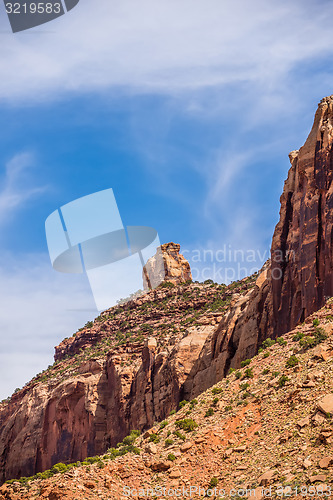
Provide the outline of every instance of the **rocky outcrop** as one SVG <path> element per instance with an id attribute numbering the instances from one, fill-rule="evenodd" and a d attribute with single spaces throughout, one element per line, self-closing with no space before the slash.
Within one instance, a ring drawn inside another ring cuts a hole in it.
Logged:
<path id="1" fill-rule="evenodd" d="M 214 327 L 208 326 L 198 328 L 178 343 L 171 352 L 166 351 L 156 352 L 156 343 L 147 341 L 141 353 L 141 357 L 129 363 L 128 353 L 124 352 L 119 357 L 111 354 L 104 359 L 86 361 L 80 365 L 78 375 L 69 377 L 57 383 L 39 384 L 19 398 L 14 406 L 9 405 L 0 411 L 1 431 L 0 454 L 1 480 L 10 477 L 30 476 L 38 472 L 51 468 L 55 463 L 82 460 L 86 457 L 105 453 L 108 448 L 117 444 L 134 428 L 144 429 L 152 426 L 156 420 L 161 420 L 167 417 L 172 409 L 177 407 L 182 386 L 192 368 L 207 337 Z"/>
<path id="2" fill-rule="evenodd" d="M 162 282 L 165 281 L 175 284 L 179 284 L 187 281 L 192 280 L 191 270 L 188 261 L 180 253 L 180 245 L 171 242 L 161 245 L 157 250 L 156 255 L 149 259 L 143 269 L 143 282 L 145 290 L 155 288 Z"/>
<path id="3" fill-rule="evenodd" d="M 275 229 L 271 247 L 272 274 L 271 289 L 272 315 L 271 328 L 277 335 L 286 332 L 319 308 L 324 304 L 325 298 L 333 295 L 333 155 L 332 147 L 333 139 L 333 95 L 320 101 L 311 132 L 303 147 L 298 151 L 293 151 L 290 155 L 291 166 L 281 199 L 280 220 Z"/>
<path id="4" fill-rule="evenodd" d="M 293 485 L 301 484 L 304 491 L 311 486 L 315 497 L 331 498 L 330 489 L 333 477 L 333 426 L 331 417 L 333 410 L 333 374 L 332 370 L 333 348 L 333 299 L 305 323 L 283 336 L 282 340 L 267 348 L 251 360 L 250 365 L 236 371 L 168 417 L 161 425 L 155 425 L 139 436 L 132 434 L 117 448 L 92 459 L 93 465 L 78 463 L 49 470 L 29 481 L 14 482 L 0 486 L 0 500 L 65 500 L 92 499 L 115 500 L 130 498 L 161 498 L 166 491 L 174 498 L 236 498 L 236 491 L 241 497 L 254 499 L 273 498 L 270 491 L 289 492 L 281 480 Z M 313 325 L 314 318 L 326 336 L 321 335 L 318 346 L 304 349 L 301 342 L 308 338 L 315 339 L 317 329 Z M 319 363 L 314 353 L 319 347 L 329 355 Z M 133 442 L 139 454 L 129 452 L 127 444 Z M 290 366 L 290 352 L 296 360 L 297 368 Z M 151 349 L 157 346 L 154 338 L 147 341 Z M 294 341 L 295 333 L 304 335 L 302 341 Z M 178 492 L 184 492 L 184 496 L 177 497 Z M 284 497 L 278 493 L 275 498 Z M 216 486 L 217 496 L 213 493 Z M 302 494 L 293 497 L 302 498 Z"/>
<path id="5" fill-rule="evenodd" d="M 259 345 L 269 336 L 267 326 L 269 319 L 268 296 L 270 289 L 270 262 L 267 262 L 261 271 L 253 287 L 246 294 L 235 295 L 230 305 L 230 309 L 223 317 L 218 327 L 207 340 L 185 384 L 186 396 L 190 399 L 214 384 L 228 374 L 230 368 L 238 368 L 243 360 L 253 357 L 257 353 Z"/>
<path id="6" fill-rule="evenodd" d="M 233 301 L 232 307 L 224 317 L 212 337 L 207 340 L 187 382 L 187 390 L 191 396 L 195 395 L 199 387 L 204 390 L 226 375 L 230 367 L 239 367 L 242 360 L 252 357 L 257 351 L 264 339 L 270 337 L 275 338 L 289 331 L 322 306 L 327 298 L 333 295 L 333 153 L 332 149 L 333 137 L 333 96 L 322 100 L 318 107 L 311 132 L 303 147 L 289 154 L 291 165 L 281 198 L 280 218 L 273 235 L 270 261 L 264 266 L 253 290 Z"/>
<path id="7" fill-rule="evenodd" d="M 24 389 L 14 395 L 9 403 L 0 405 L 0 480 L 15 477 L 31 475 L 49 468 L 59 462 L 72 462 L 105 452 L 110 446 L 114 446 L 133 429 L 146 429 L 169 415 L 171 410 L 176 409 L 180 400 L 187 398 L 193 384 L 188 384 L 202 349 L 217 327 L 235 293 L 239 296 L 246 294 L 254 282 L 254 278 L 241 282 L 231 290 L 224 286 L 197 284 L 167 287 L 152 291 L 132 301 L 104 312 L 96 321 L 57 347 L 57 360 L 54 365 L 31 381 Z M 197 394 L 202 389 L 198 385 Z"/>
<path id="8" fill-rule="evenodd" d="M 333 295 L 333 151 L 333 96 L 320 102 L 309 138 L 301 149 L 290 154 L 291 166 L 281 199 L 280 219 L 273 236 L 270 259 L 256 277 L 251 277 L 228 287 L 188 283 L 191 278 L 189 264 L 179 253 L 179 246 L 172 243 L 160 246 L 164 264 L 155 255 L 146 265 L 144 276 L 155 276 L 165 281 L 161 286 L 127 303 L 103 312 L 97 319 L 56 348 L 55 365 L 14 396 L 10 402 L 0 406 L 0 467 L 3 478 L 32 474 L 57 462 L 80 460 L 86 456 L 104 452 L 107 447 L 119 441 L 133 428 L 145 429 L 165 418 L 181 399 L 191 399 L 226 376 L 230 368 L 238 368 L 242 360 L 254 356 L 265 338 L 279 336 L 294 327 L 323 305 L 326 297 Z"/>

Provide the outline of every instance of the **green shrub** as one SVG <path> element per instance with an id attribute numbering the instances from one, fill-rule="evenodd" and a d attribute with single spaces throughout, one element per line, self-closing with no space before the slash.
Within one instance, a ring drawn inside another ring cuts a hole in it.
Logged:
<path id="1" fill-rule="evenodd" d="M 276 378 L 280 373 L 279 371 L 276 371 L 272 372 L 272 378 Z"/>
<path id="2" fill-rule="evenodd" d="M 140 454 L 140 450 L 139 448 L 134 446 L 135 445 L 128 445 L 130 446 L 126 446 L 122 448 L 121 449 L 121 455 L 124 455 L 128 453 L 133 453 L 138 455 Z"/>
<path id="3" fill-rule="evenodd" d="M 238 379 L 241 378 L 242 374 L 240 371 L 236 371 L 238 372 L 235 372 L 235 376 L 237 380 Z"/>
<path id="4" fill-rule="evenodd" d="M 269 373 L 271 371 L 267 368 L 265 368 L 262 373 L 262 375 L 265 375 Z"/>
<path id="5" fill-rule="evenodd" d="M 116 446 L 119 446 L 123 445 L 125 446 L 133 444 L 136 439 L 140 434 L 140 431 L 134 430 L 132 431 L 131 431 L 130 435 L 126 436 L 121 443 Z"/>
<path id="6" fill-rule="evenodd" d="M 293 340 L 295 342 L 300 340 L 304 337 L 304 333 L 302 332 L 297 332 L 293 337 L 292 341 Z"/>
<path id="7" fill-rule="evenodd" d="M 263 358 L 268 358 L 270 354 L 269 352 L 265 352 L 263 356 Z"/>
<path id="8" fill-rule="evenodd" d="M 284 337 L 278 337 L 277 339 L 277 343 L 282 346 L 283 346 L 287 345 L 287 341 L 282 338 Z"/>
<path id="9" fill-rule="evenodd" d="M 232 374 L 235 370 L 235 368 L 230 368 L 228 374 Z"/>
<path id="10" fill-rule="evenodd" d="M 232 410 L 232 406 L 231 405 L 227 405 L 225 408 L 225 411 L 229 411 Z"/>
<path id="11" fill-rule="evenodd" d="M 251 359 L 245 359 L 247 360 L 243 360 L 241 363 L 241 366 L 242 368 L 249 365 L 251 363 Z"/>
<path id="12" fill-rule="evenodd" d="M 322 342 L 327 339 L 327 335 L 323 328 L 316 328 L 314 335 L 316 340 L 317 345 L 318 344 Z"/>
<path id="13" fill-rule="evenodd" d="M 219 401 L 219 398 L 217 397 L 215 397 L 212 402 L 215 406 Z"/>
<path id="14" fill-rule="evenodd" d="M 183 400 L 179 403 L 179 409 L 183 408 L 188 402 L 189 401 Z"/>
<path id="15" fill-rule="evenodd" d="M 304 337 L 300 339 L 299 344 L 306 349 L 311 348 L 317 345 L 327 339 L 327 335 L 323 328 L 316 328 L 312 335 L 310 336 L 304 336 Z"/>
<path id="16" fill-rule="evenodd" d="M 176 412 L 176 410 L 174 409 L 170 411 L 170 416 L 175 414 Z"/>
<path id="17" fill-rule="evenodd" d="M 315 346 L 316 346 L 316 341 L 314 337 L 310 336 L 304 336 L 299 342 L 300 346 L 305 348 L 306 349 L 311 348 Z"/>
<path id="18" fill-rule="evenodd" d="M 258 349 L 258 354 L 262 353 L 264 349 L 261 347 Z"/>
<path id="19" fill-rule="evenodd" d="M 314 327 L 319 325 L 320 321 L 319 323 L 319 319 L 315 318 L 313 321 L 313 325 Z"/>
<path id="20" fill-rule="evenodd" d="M 175 442 L 171 439 L 166 439 L 165 441 L 165 445 L 166 447 L 170 446 Z"/>
<path id="21" fill-rule="evenodd" d="M 155 433 L 152 433 L 149 438 L 149 441 L 154 443 L 158 443 L 160 441 L 160 437 Z"/>
<path id="22" fill-rule="evenodd" d="M 216 487 L 218 483 L 218 479 L 216 477 L 212 477 L 209 484 L 209 489 L 212 489 Z"/>
<path id="23" fill-rule="evenodd" d="M 299 362 L 298 358 L 294 355 L 293 355 L 291 356 L 290 356 L 286 363 L 286 367 L 291 368 L 296 366 Z"/>
<path id="24" fill-rule="evenodd" d="M 171 454 L 168 454 L 167 459 L 170 461 L 175 461 L 176 459 L 175 455 L 173 453 L 169 453 Z"/>
<path id="25" fill-rule="evenodd" d="M 251 397 L 251 393 L 248 391 L 246 391 L 242 393 L 241 398 L 242 400 L 243 398 L 243 400 L 248 398 Z"/>
<path id="26" fill-rule="evenodd" d="M 190 406 L 193 410 L 193 408 L 197 403 L 198 405 L 198 400 L 196 399 L 192 399 L 194 400 L 190 401 Z"/>
<path id="27" fill-rule="evenodd" d="M 214 387 L 212 390 L 212 394 L 215 395 L 219 394 L 223 392 L 223 389 L 218 387 Z"/>
<path id="28" fill-rule="evenodd" d="M 245 383 L 240 384 L 240 388 L 241 390 L 245 390 L 249 387 L 249 383 L 247 382 Z"/>
<path id="29" fill-rule="evenodd" d="M 209 417 L 213 415 L 214 413 L 214 412 L 213 408 L 209 408 L 205 414 L 205 417 Z"/>
<path id="30" fill-rule="evenodd" d="M 178 430 L 177 430 L 173 432 L 174 435 L 180 439 L 184 441 L 186 439 L 185 436 L 186 435 L 184 435 Z"/>
<path id="31" fill-rule="evenodd" d="M 262 347 L 265 349 L 270 347 L 274 345 L 275 344 L 275 340 L 274 340 L 270 338 L 269 338 L 264 341 L 263 340 Z"/>
<path id="32" fill-rule="evenodd" d="M 51 469 L 52 472 L 57 473 L 63 473 L 67 471 L 67 465 L 63 463 L 56 463 Z"/>
<path id="33" fill-rule="evenodd" d="M 175 286 L 176 285 L 171 282 L 167 281 L 163 281 L 159 286 L 161 288 L 174 288 Z"/>
<path id="34" fill-rule="evenodd" d="M 282 375 L 279 380 L 278 383 L 279 387 L 283 387 L 289 379 L 287 376 L 283 375 Z"/>
<path id="35" fill-rule="evenodd" d="M 188 432 L 192 431 L 199 426 L 198 425 L 193 419 L 187 418 L 189 419 L 185 419 L 177 421 L 176 422 L 176 427 L 180 428 L 186 432 Z"/>
<path id="36" fill-rule="evenodd" d="M 166 421 L 161 422 L 160 424 L 160 428 L 161 430 L 165 428 L 168 424 L 168 421 L 164 420 Z"/>
<path id="37" fill-rule="evenodd" d="M 253 376 L 253 372 L 251 368 L 247 368 L 244 373 L 244 376 L 247 378 L 253 378 L 254 374 Z"/>

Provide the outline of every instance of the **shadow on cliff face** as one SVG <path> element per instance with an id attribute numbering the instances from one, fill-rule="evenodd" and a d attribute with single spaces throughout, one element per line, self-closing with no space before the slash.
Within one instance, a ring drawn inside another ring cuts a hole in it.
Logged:
<path id="1" fill-rule="evenodd" d="M 115 353 L 108 354 L 103 365 L 90 359 L 86 366 L 80 367 L 80 376 L 54 386 L 42 386 L 39 393 L 32 388 L 24 403 L 16 399 L 1 411 L 1 429 L 0 452 L 3 478 L 34 474 L 38 470 L 47 469 L 58 461 L 74 461 L 103 452 L 121 440 L 132 429 L 144 430 L 167 417 L 172 409 L 176 409 L 180 400 L 193 398 L 226 376 L 230 367 L 238 368 L 242 360 L 253 357 L 262 343 L 267 337 L 275 338 L 294 328 L 298 323 L 323 306 L 326 297 L 333 295 L 333 106 L 333 96 L 320 102 L 312 130 L 304 146 L 290 155 L 291 166 L 281 199 L 280 221 L 276 226 L 272 242 L 271 262 L 266 263 L 257 279 L 255 286 L 243 295 L 234 296 L 229 309 L 218 326 L 202 330 L 197 326 L 196 330 L 180 339 L 171 351 L 157 351 L 157 341 L 149 343 L 142 349 L 139 364 L 120 371 Z M 277 252 L 283 257 L 277 263 L 275 257 Z"/>
<path id="2" fill-rule="evenodd" d="M 264 266 L 257 280 L 256 286 L 245 295 L 235 299 L 231 306 L 230 310 L 215 330 L 207 339 L 187 378 L 182 387 L 180 398 L 190 400 L 219 381 L 227 375 L 230 368 L 240 368 L 241 361 L 252 357 L 256 354 L 260 345 L 267 336 L 268 328 L 267 301 L 270 288 L 269 261 Z"/>

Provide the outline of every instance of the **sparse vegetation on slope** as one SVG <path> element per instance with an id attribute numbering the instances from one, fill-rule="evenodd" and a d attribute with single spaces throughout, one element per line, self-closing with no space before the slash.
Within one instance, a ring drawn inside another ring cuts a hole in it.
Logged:
<path id="1" fill-rule="evenodd" d="M 321 491 L 326 492 L 333 480 L 331 447 L 333 440 L 333 425 L 330 410 L 333 406 L 333 324 L 331 320 L 333 313 L 333 299 L 325 307 L 296 330 L 283 336 L 284 341 L 271 344 L 251 360 L 252 377 L 241 382 L 234 372 L 191 402 L 185 404 L 165 421 L 139 436 L 133 433 L 114 449 L 109 450 L 106 455 L 87 459 L 84 464 L 57 464 L 52 473 L 57 475 L 44 479 L 38 475 L 27 483 L 26 478 L 3 486 L 0 493 L 6 492 L 6 499 L 12 500 L 19 491 L 19 500 L 41 499 L 40 490 L 49 495 L 62 491 L 63 499 L 73 500 L 80 490 L 80 498 L 121 499 L 124 484 L 134 489 L 149 484 L 152 488 L 158 485 L 167 487 L 193 484 L 203 488 L 212 487 L 241 490 L 245 488 L 260 491 L 262 486 L 272 486 L 274 492 L 278 487 L 289 488 L 317 488 Z M 319 326 L 325 334 L 325 339 L 315 346 L 305 348 L 293 339 L 299 333 L 312 337 Z M 242 380 L 249 365 L 239 369 Z M 320 324 L 313 326 L 313 319 L 317 319 Z M 199 500 L 199 495 L 193 495 L 193 500 Z M 264 357 L 265 351 L 269 352 L 269 358 Z"/>

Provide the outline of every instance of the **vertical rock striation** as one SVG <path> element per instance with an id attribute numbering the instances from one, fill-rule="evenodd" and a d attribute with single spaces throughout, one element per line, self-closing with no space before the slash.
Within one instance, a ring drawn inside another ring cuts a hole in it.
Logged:
<path id="1" fill-rule="evenodd" d="M 60 461 L 74 461 L 103 451 L 120 440 L 133 428 L 144 429 L 165 418 L 182 398 L 191 399 L 223 378 L 231 367 L 239 367 L 242 360 L 253 356 L 264 339 L 281 335 L 294 327 L 323 305 L 326 297 L 333 295 L 333 96 L 321 100 L 310 135 L 302 148 L 290 154 L 291 165 L 281 198 L 280 218 L 273 236 L 270 261 L 266 263 L 258 277 L 241 280 L 237 288 L 190 284 L 178 285 L 191 279 L 190 265 L 179 252 L 181 246 L 171 243 L 160 246 L 161 259 L 156 255 L 147 262 L 143 273 L 153 282 L 154 276 L 179 286 L 163 286 L 119 308 L 104 312 L 92 327 L 85 328 L 70 339 L 64 340 L 55 352 L 59 364 L 46 384 L 38 378 L 12 397 L 10 402 L 0 406 L 0 480 L 41 471 Z M 145 332 L 151 332 L 143 345 L 141 338 Z"/>
<path id="2" fill-rule="evenodd" d="M 333 156 L 332 148 L 333 138 L 333 95 L 320 101 L 309 137 L 299 151 L 293 151 L 290 155 L 291 166 L 281 199 L 280 220 L 276 227 L 272 241 L 271 256 L 271 288 L 270 299 L 272 303 L 270 326 L 275 335 L 285 333 L 323 305 L 326 297 L 333 295 Z"/>

